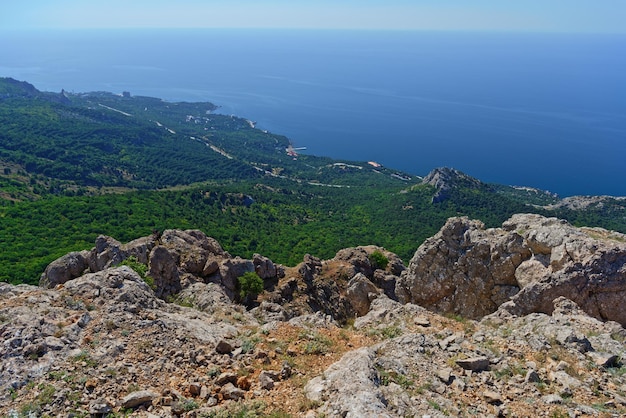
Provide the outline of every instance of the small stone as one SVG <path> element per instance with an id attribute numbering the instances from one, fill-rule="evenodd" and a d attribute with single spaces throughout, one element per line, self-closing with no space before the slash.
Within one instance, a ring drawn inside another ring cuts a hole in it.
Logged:
<path id="1" fill-rule="evenodd" d="M 563 398 L 570 398 L 573 396 L 573 392 L 570 387 L 565 387 L 560 391 L 559 395 Z"/>
<path id="2" fill-rule="evenodd" d="M 264 371 L 262 371 L 259 375 L 259 379 L 258 377 L 260 387 L 265 390 L 271 390 L 274 386 L 274 381 L 270 375 Z"/>
<path id="3" fill-rule="evenodd" d="M 283 364 L 280 373 L 280 378 L 284 380 L 288 378 L 292 375 L 292 369 L 290 365 L 286 362 L 283 362 Z"/>
<path id="4" fill-rule="evenodd" d="M 439 345 L 441 349 L 445 349 L 456 340 L 456 336 L 455 335 L 451 335 L 439 342 Z"/>
<path id="5" fill-rule="evenodd" d="M 489 365 L 489 358 L 482 356 L 481 357 L 477 357 L 465 359 L 460 359 L 456 360 L 456 364 L 462 368 L 466 370 L 477 371 L 483 371 L 488 369 Z"/>
<path id="6" fill-rule="evenodd" d="M 431 325 L 429 319 L 423 316 L 419 316 L 414 319 L 415 326 L 416 325 L 424 327 L 428 327 Z"/>
<path id="7" fill-rule="evenodd" d="M 250 389 L 251 385 L 251 384 L 250 380 L 246 377 L 244 376 L 242 376 L 238 378 L 236 382 L 236 386 L 241 389 L 246 390 L 246 391 Z"/>
<path id="8" fill-rule="evenodd" d="M 172 413 L 178 416 L 179 415 L 183 414 L 185 411 L 185 405 L 183 402 L 177 401 L 171 405 L 171 409 Z"/>
<path id="9" fill-rule="evenodd" d="M 229 354 L 233 351 L 233 347 L 228 341 L 221 339 L 218 343 L 216 347 L 216 351 L 221 354 Z"/>
<path id="10" fill-rule="evenodd" d="M 92 401 L 89 406 L 89 414 L 96 415 L 104 414 L 108 414 L 112 412 L 112 408 L 106 400 L 102 399 L 98 399 L 93 401 Z"/>
<path id="11" fill-rule="evenodd" d="M 459 391 L 463 392 L 466 388 L 466 386 L 465 382 L 461 379 L 454 379 L 451 386 Z"/>
<path id="12" fill-rule="evenodd" d="M 225 400 L 237 400 L 242 399 L 245 395 L 244 391 L 236 387 L 230 382 L 220 388 L 220 392 Z"/>
<path id="13" fill-rule="evenodd" d="M 189 389 L 189 393 L 193 396 L 199 396 L 201 392 L 201 387 L 200 383 L 196 382 L 192 382 L 191 384 L 190 382 L 188 389 Z"/>
<path id="14" fill-rule="evenodd" d="M 234 383 L 236 382 L 238 377 L 235 373 L 229 372 L 223 372 L 217 377 L 216 382 L 217 385 L 222 386 L 226 384 L 227 383 Z"/>
<path id="15" fill-rule="evenodd" d="M 570 366 L 569 363 L 568 363 L 564 361 L 561 361 L 556 365 L 555 370 L 558 371 L 563 371 L 567 369 Z"/>
<path id="16" fill-rule="evenodd" d="M 448 368 L 444 368 L 437 371 L 437 376 L 441 381 L 447 385 L 451 384 L 452 373 L 452 369 Z"/>
<path id="17" fill-rule="evenodd" d="M 599 367 L 607 368 L 613 366 L 617 363 L 618 356 L 610 353 L 602 352 L 596 352 L 590 351 L 585 354 Z"/>
<path id="18" fill-rule="evenodd" d="M 206 386 L 202 386 L 200 391 L 200 395 L 199 395 L 201 399 L 208 399 L 211 393 L 209 388 Z"/>
<path id="19" fill-rule="evenodd" d="M 539 376 L 535 370 L 528 370 L 528 371 L 526 374 L 524 381 L 528 383 L 528 382 L 532 383 L 536 383 L 540 381 L 540 380 Z"/>
<path id="20" fill-rule="evenodd" d="M 139 391 L 131 393 L 123 398 L 121 402 L 121 407 L 125 409 L 134 408 L 142 404 L 150 402 L 156 398 L 157 394 L 147 390 L 145 391 Z"/>
<path id="21" fill-rule="evenodd" d="M 544 402 L 548 404 L 560 404 L 564 401 L 563 400 L 559 395 L 554 394 L 550 394 L 543 397 Z"/>
<path id="22" fill-rule="evenodd" d="M 98 385 L 98 383 L 96 379 L 88 379 L 85 383 L 85 389 L 89 391 L 93 391 Z"/>
<path id="23" fill-rule="evenodd" d="M 489 404 L 493 404 L 496 405 L 502 403 L 502 396 L 497 392 L 490 390 L 486 390 L 482 393 L 484 398 Z"/>
<path id="24" fill-rule="evenodd" d="M 60 350 L 64 348 L 65 344 L 62 340 L 53 336 L 49 336 L 45 338 L 45 345 L 51 350 L 56 351 Z"/>

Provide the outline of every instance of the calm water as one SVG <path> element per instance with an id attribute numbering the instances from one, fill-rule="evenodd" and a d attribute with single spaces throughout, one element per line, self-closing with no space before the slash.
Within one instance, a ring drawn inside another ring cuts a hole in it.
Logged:
<path id="1" fill-rule="evenodd" d="M 155 96 L 169 100 L 210 101 L 222 107 L 221 111 L 255 120 L 260 128 L 289 136 L 297 146 L 306 146 L 308 153 L 355 160 L 371 160 L 421 176 L 436 166 L 452 166 L 485 181 L 537 187 L 564 195 L 583 194 L 626 195 L 626 35 L 490 34 L 415 32 L 191 30 L 141 31 L 0 32 L 0 75 L 28 81 L 41 90 L 82 92 L 100 90 Z"/>

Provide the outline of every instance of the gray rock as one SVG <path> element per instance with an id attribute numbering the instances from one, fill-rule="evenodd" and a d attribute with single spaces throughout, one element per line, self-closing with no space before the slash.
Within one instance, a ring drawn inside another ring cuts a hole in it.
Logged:
<path id="1" fill-rule="evenodd" d="M 224 290 L 220 285 L 213 283 L 206 284 L 201 282 L 197 282 L 189 285 L 180 292 L 177 296 L 178 299 L 183 300 L 190 301 L 196 309 L 209 313 L 215 313 L 221 310 L 224 311 L 232 310 L 233 304 L 231 300 L 226 294 Z"/>
<path id="2" fill-rule="evenodd" d="M 586 353 L 587 356 L 592 359 L 592 360 L 598 367 L 602 367 L 606 368 L 611 367 L 616 365 L 619 358 L 619 356 L 614 354 L 602 352 L 591 351 Z"/>
<path id="3" fill-rule="evenodd" d="M 338 416 L 351 417 L 391 417 L 386 409 L 384 397 L 377 384 L 379 378 L 373 362 L 374 358 L 373 352 L 365 347 L 345 354 L 340 360 L 329 367 L 324 373 L 323 377 L 312 379 L 305 387 L 305 393 L 313 400 L 326 400 L 320 412 Z"/>
<path id="4" fill-rule="evenodd" d="M 543 396 L 543 401 L 547 404 L 562 404 L 564 399 L 560 396 L 556 394 L 551 394 Z"/>
<path id="5" fill-rule="evenodd" d="M 89 403 L 89 414 L 95 415 L 99 415 L 108 414 L 112 412 L 112 406 L 106 400 L 102 399 L 98 399 L 93 401 Z"/>
<path id="6" fill-rule="evenodd" d="M 309 381 L 304 388 L 305 396 L 312 401 L 317 402 L 323 402 L 324 398 L 326 392 L 327 386 L 325 379 L 321 376 L 317 376 Z"/>
<path id="7" fill-rule="evenodd" d="M 491 390 L 484 390 L 482 394 L 483 398 L 490 404 L 501 404 L 502 402 L 502 395 L 499 393 L 495 391 Z"/>
<path id="8" fill-rule="evenodd" d="M 490 229 L 486 231 L 481 221 L 471 221 L 467 218 L 450 218 L 435 236 L 426 240 L 418 249 L 396 285 L 396 294 L 401 302 L 410 302 L 438 312 L 459 314 L 465 317 L 477 319 L 493 312 L 519 290 L 515 274 L 516 268 L 524 261 L 530 258 L 531 254 L 522 237 L 516 233 Z"/>
<path id="9" fill-rule="evenodd" d="M 455 362 L 457 365 L 466 370 L 469 370 L 477 372 L 484 371 L 488 369 L 490 363 L 488 357 L 476 357 L 464 359 L 457 359 Z"/>
<path id="10" fill-rule="evenodd" d="M 431 325 L 430 322 L 427 317 L 421 316 L 417 316 L 416 318 L 415 316 L 414 323 L 417 325 L 424 327 L 428 327 Z"/>
<path id="11" fill-rule="evenodd" d="M 268 279 L 277 277 L 277 269 L 273 262 L 270 259 L 259 254 L 254 254 L 252 260 L 254 267 L 255 272 L 263 279 Z"/>
<path id="12" fill-rule="evenodd" d="M 217 385 L 222 386 L 228 383 L 234 383 L 236 382 L 238 377 L 237 374 L 230 372 L 223 372 L 217 377 L 216 382 Z"/>
<path id="13" fill-rule="evenodd" d="M 148 274 L 154 279 L 154 283 L 156 288 L 155 292 L 158 297 L 165 298 L 180 292 L 182 288 L 180 280 L 181 273 L 178 266 L 180 259 L 178 253 L 163 246 L 156 246 L 150 253 L 148 266 L 149 268 Z"/>
<path id="14" fill-rule="evenodd" d="M 420 246 L 396 285 L 396 294 L 401 302 L 411 302 L 438 312 L 459 314 L 476 320 L 499 310 L 501 315 L 523 316 L 535 312 L 552 313 L 554 300 L 561 296 L 570 299 L 592 317 L 619 322 L 622 326 L 626 325 L 626 310 L 620 308 L 626 294 L 626 244 L 617 240 L 597 239 L 559 219 L 530 214 L 518 214 L 503 223 L 502 228 L 485 229 L 483 223 L 465 218 L 450 218 L 434 237 L 428 239 Z M 608 231 L 594 231 L 594 236 L 609 236 Z M 584 352 L 590 348 L 583 344 L 578 348 Z"/>
<path id="15" fill-rule="evenodd" d="M 275 379 L 274 379 L 272 374 L 265 372 L 267 371 L 262 371 L 259 375 L 258 379 L 261 389 L 267 390 L 271 390 L 274 386 Z"/>
<path id="16" fill-rule="evenodd" d="M 225 384 L 225 385 L 221 387 L 220 392 L 225 399 L 230 400 L 238 400 L 244 398 L 245 394 L 243 390 L 238 388 L 229 382 Z"/>
<path id="17" fill-rule="evenodd" d="M 380 291 L 363 273 L 357 273 L 348 283 L 346 294 L 346 298 L 351 305 L 358 316 L 364 316 L 369 310 L 371 302 L 374 299 L 379 295 Z"/>
<path id="18" fill-rule="evenodd" d="M 235 299 L 235 293 L 237 285 L 237 279 L 245 273 L 250 272 L 254 272 L 255 268 L 253 262 L 249 260 L 245 260 L 237 257 L 233 259 L 228 259 L 221 262 L 219 268 L 219 272 L 222 286 L 224 286 L 227 294 L 231 299 Z"/>
<path id="19" fill-rule="evenodd" d="M 528 370 L 525 377 L 524 381 L 526 382 L 535 383 L 540 382 L 540 378 L 536 371 L 534 370 Z"/>
<path id="20" fill-rule="evenodd" d="M 82 275 L 85 271 L 89 267 L 85 252 L 72 252 L 59 258 L 47 266 L 39 281 L 39 286 L 46 288 L 53 288 L 58 285 L 63 284 Z"/>
<path id="21" fill-rule="evenodd" d="M 135 408 L 143 404 L 153 401 L 158 395 L 152 391 L 145 390 L 133 392 L 124 397 L 121 401 L 121 407 L 126 409 L 131 408 Z"/>
<path id="22" fill-rule="evenodd" d="M 437 376 L 444 384 L 449 385 L 452 381 L 452 369 L 451 369 L 447 367 L 437 370 L 436 374 Z"/>
<path id="23" fill-rule="evenodd" d="M 48 349 L 58 351 L 58 350 L 62 350 L 65 346 L 66 344 L 59 338 L 57 338 L 53 336 L 49 336 L 45 338 L 45 345 L 46 345 Z"/>

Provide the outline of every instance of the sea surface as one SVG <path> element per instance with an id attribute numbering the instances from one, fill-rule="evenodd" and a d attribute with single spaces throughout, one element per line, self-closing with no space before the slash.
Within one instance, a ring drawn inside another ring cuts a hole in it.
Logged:
<path id="1" fill-rule="evenodd" d="M 420 176 L 439 166 L 451 166 L 487 182 L 536 187 L 565 196 L 583 194 L 626 195 L 626 35 L 365 31 L 257 30 L 201 30 L 31 31 L 0 31 L 0 75 L 28 81 L 41 90 L 78 92 L 99 91 L 155 96 L 172 101 L 209 101 L 221 106 L 220 112 L 255 120 L 259 128 L 287 136 L 307 153 L 342 159 L 372 161 Z"/>

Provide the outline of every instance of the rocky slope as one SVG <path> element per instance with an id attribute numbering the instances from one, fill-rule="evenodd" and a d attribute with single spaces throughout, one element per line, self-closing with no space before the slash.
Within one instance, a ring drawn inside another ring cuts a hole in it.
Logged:
<path id="1" fill-rule="evenodd" d="M 93 250 L 67 254 L 51 264 L 42 275 L 39 286 L 0 284 L 0 415 L 5 416 L 97 416 L 192 417 L 229 416 L 386 417 L 427 416 L 620 416 L 626 413 L 625 319 L 622 307 L 626 294 L 626 236 L 598 229 L 579 229 L 557 219 L 516 214 L 499 228 L 485 230 L 481 223 L 464 218 L 451 218 L 439 233 L 419 247 L 407 269 L 397 256 L 375 246 L 344 249 L 327 261 L 308 255 L 294 269 L 281 266 L 258 254 L 249 261 L 231 256 L 214 240 L 199 231 L 170 230 L 123 244 L 110 237 L 99 237 Z M 265 289 L 256 299 L 241 296 L 239 279 L 245 272 L 257 272 Z"/>

